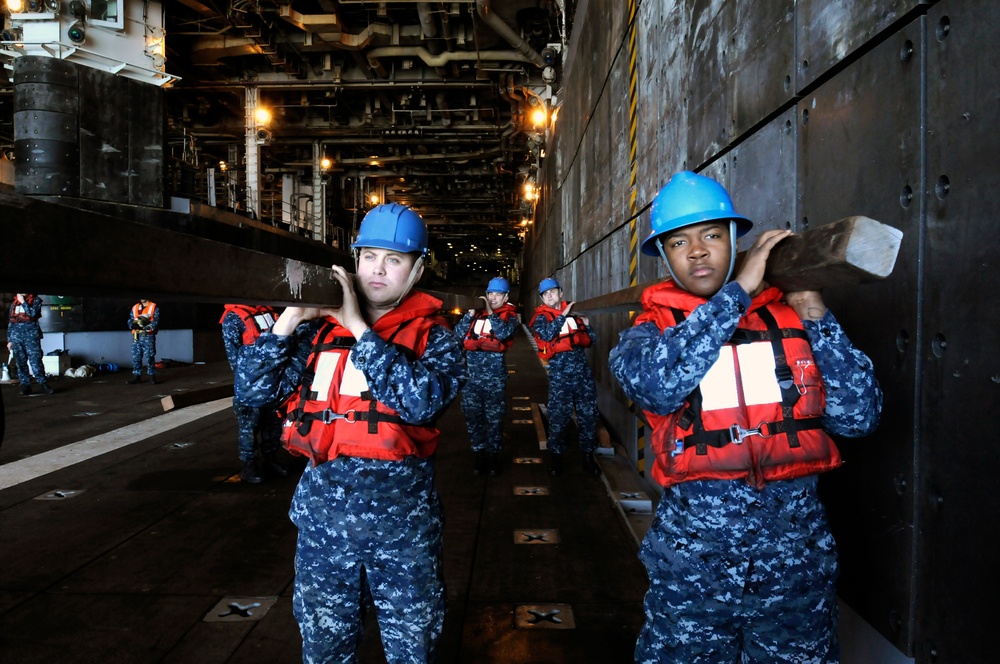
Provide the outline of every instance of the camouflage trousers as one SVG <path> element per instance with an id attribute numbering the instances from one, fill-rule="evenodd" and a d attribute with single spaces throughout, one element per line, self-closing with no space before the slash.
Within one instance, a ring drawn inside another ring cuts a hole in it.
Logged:
<path id="1" fill-rule="evenodd" d="M 154 376 L 156 372 L 155 367 L 155 362 L 156 348 L 154 335 L 140 334 L 134 338 L 131 347 L 131 354 L 133 369 L 132 373 L 136 376 L 141 375 L 143 366 L 143 358 L 145 361 L 148 375 Z"/>
<path id="2" fill-rule="evenodd" d="M 503 376 L 474 374 L 462 388 L 461 407 L 466 423 L 471 443 L 471 447 L 474 452 L 483 451 L 493 454 L 501 452 L 503 437 L 502 423 L 506 412 L 505 390 L 507 376 L 505 368 Z"/>
<path id="3" fill-rule="evenodd" d="M 239 459 L 244 462 L 252 460 L 257 456 L 258 446 L 256 439 L 256 433 L 260 434 L 259 452 L 264 456 L 275 453 L 279 447 L 282 428 L 282 421 L 272 407 L 257 408 L 240 404 L 234 401 L 233 408 L 238 423 L 239 441 Z"/>
<path id="4" fill-rule="evenodd" d="M 836 580 L 838 571 L 835 544 L 816 492 L 815 477 L 771 483 L 761 492 L 739 480 L 686 482 L 664 491 L 654 521 L 642 544 L 640 554 L 651 584 L 645 598 L 646 621 L 635 648 L 636 663 L 759 663 L 834 664 L 838 661 Z"/>
<path id="5" fill-rule="evenodd" d="M 362 608 L 367 589 L 375 606 L 387 662 L 431 662 L 443 627 L 446 600 L 441 565 L 441 524 L 439 499 L 433 484 L 433 460 L 410 457 L 398 462 L 342 456 L 315 467 L 308 465 L 295 491 L 289 515 L 299 530 L 296 554 L 293 608 L 303 640 L 303 661 L 309 664 L 357 661 L 356 650 L 361 638 Z"/>
<path id="6" fill-rule="evenodd" d="M 42 355 L 40 329 L 36 323 L 11 323 L 8 328 L 8 340 L 11 344 L 11 355 L 17 368 L 19 385 L 30 385 L 32 373 L 39 384 L 46 384 L 47 380 Z"/>
<path id="7" fill-rule="evenodd" d="M 559 353 L 550 360 L 548 401 L 547 405 L 549 425 L 547 449 L 554 453 L 560 454 L 565 451 L 566 432 L 575 409 L 580 450 L 585 453 L 591 453 L 596 446 L 596 424 L 598 415 L 596 389 L 592 373 L 582 352 L 575 351 L 571 353 Z"/>

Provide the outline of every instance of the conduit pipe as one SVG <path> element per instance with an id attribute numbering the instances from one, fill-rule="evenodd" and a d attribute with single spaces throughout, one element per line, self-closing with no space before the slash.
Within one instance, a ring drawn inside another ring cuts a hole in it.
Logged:
<path id="1" fill-rule="evenodd" d="M 492 0 L 476 0 L 477 13 L 495 32 L 509 43 L 526 60 L 531 62 L 540 68 L 544 67 L 544 62 L 541 55 L 537 52 L 508 25 L 492 11 Z"/>
<path id="2" fill-rule="evenodd" d="M 370 64 L 374 67 L 380 58 L 389 57 L 419 57 L 428 67 L 441 67 L 453 61 L 489 60 L 531 62 L 528 58 L 522 54 L 514 51 L 482 51 L 444 52 L 437 55 L 431 54 L 425 47 L 403 46 L 388 46 L 370 49 L 366 54 Z"/>

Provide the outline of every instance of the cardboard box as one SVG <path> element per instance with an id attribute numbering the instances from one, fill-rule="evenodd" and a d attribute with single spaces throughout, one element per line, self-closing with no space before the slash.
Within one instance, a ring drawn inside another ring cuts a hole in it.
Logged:
<path id="1" fill-rule="evenodd" d="M 70 356 L 66 354 L 55 356 L 43 355 L 43 363 L 46 374 L 51 375 L 63 376 L 67 370 L 71 368 L 71 360 Z"/>

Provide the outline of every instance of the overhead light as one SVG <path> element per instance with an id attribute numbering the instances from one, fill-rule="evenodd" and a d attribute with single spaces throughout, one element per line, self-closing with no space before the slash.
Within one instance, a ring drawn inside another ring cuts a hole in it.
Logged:
<path id="1" fill-rule="evenodd" d="M 270 112 L 266 108 L 262 107 L 259 107 L 254 110 L 254 116 L 255 120 L 258 125 L 266 125 L 270 123 L 272 116 Z"/>
<path id="2" fill-rule="evenodd" d="M 83 44 L 86 38 L 85 28 L 82 22 L 76 20 L 68 29 L 66 34 L 68 39 L 75 44 Z"/>
<path id="3" fill-rule="evenodd" d="M 379 202 L 379 197 L 378 195 L 374 193 L 370 195 L 370 201 L 372 205 L 377 205 Z"/>
<path id="4" fill-rule="evenodd" d="M 8 0 L 6 4 L 7 8 L 12 14 L 21 13 L 23 12 L 25 5 L 23 0 Z"/>
<path id="5" fill-rule="evenodd" d="M 326 157 L 321 159 L 320 164 L 322 170 L 329 170 L 332 164 L 332 160 Z"/>
<path id="6" fill-rule="evenodd" d="M 545 125 L 547 121 L 548 116 L 544 109 L 539 108 L 534 111 L 531 116 L 532 122 L 535 127 L 541 127 Z"/>
<path id="7" fill-rule="evenodd" d="M 226 171 L 228 167 L 227 163 L 223 160 L 222 159 L 219 163 L 219 167 L 220 171 L 224 172 Z"/>

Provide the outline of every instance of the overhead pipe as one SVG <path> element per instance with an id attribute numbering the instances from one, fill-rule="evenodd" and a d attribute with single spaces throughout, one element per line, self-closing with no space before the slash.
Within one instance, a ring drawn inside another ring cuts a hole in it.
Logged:
<path id="1" fill-rule="evenodd" d="M 492 0 L 476 0 L 477 13 L 496 33 L 507 41 L 520 55 L 540 68 L 544 68 L 544 62 L 541 55 L 537 52 L 492 10 Z"/>
<path id="2" fill-rule="evenodd" d="M 379 58 L 390 57 L 419 57 L 428 67 L 440 67 L 454 61 L 493 60 L 532 62 L 526 56 L 514 51 L 493 51 L 443 52 L 437 55 L 431 54 L 425 47 L 403 46 L 376 47 L 365 53 L 372 67 L 379 63 Z"/>
<path id="3" fill-rule="evenodd" d="M 423 36 L 425 37 L 428 45 L 428 50 L 434 55 L 438 55 L 444 50 L 438 38 L 438 31 L 436 22 L 429 2 L 419 2 L 417 6 L 417 11 Z"/>

